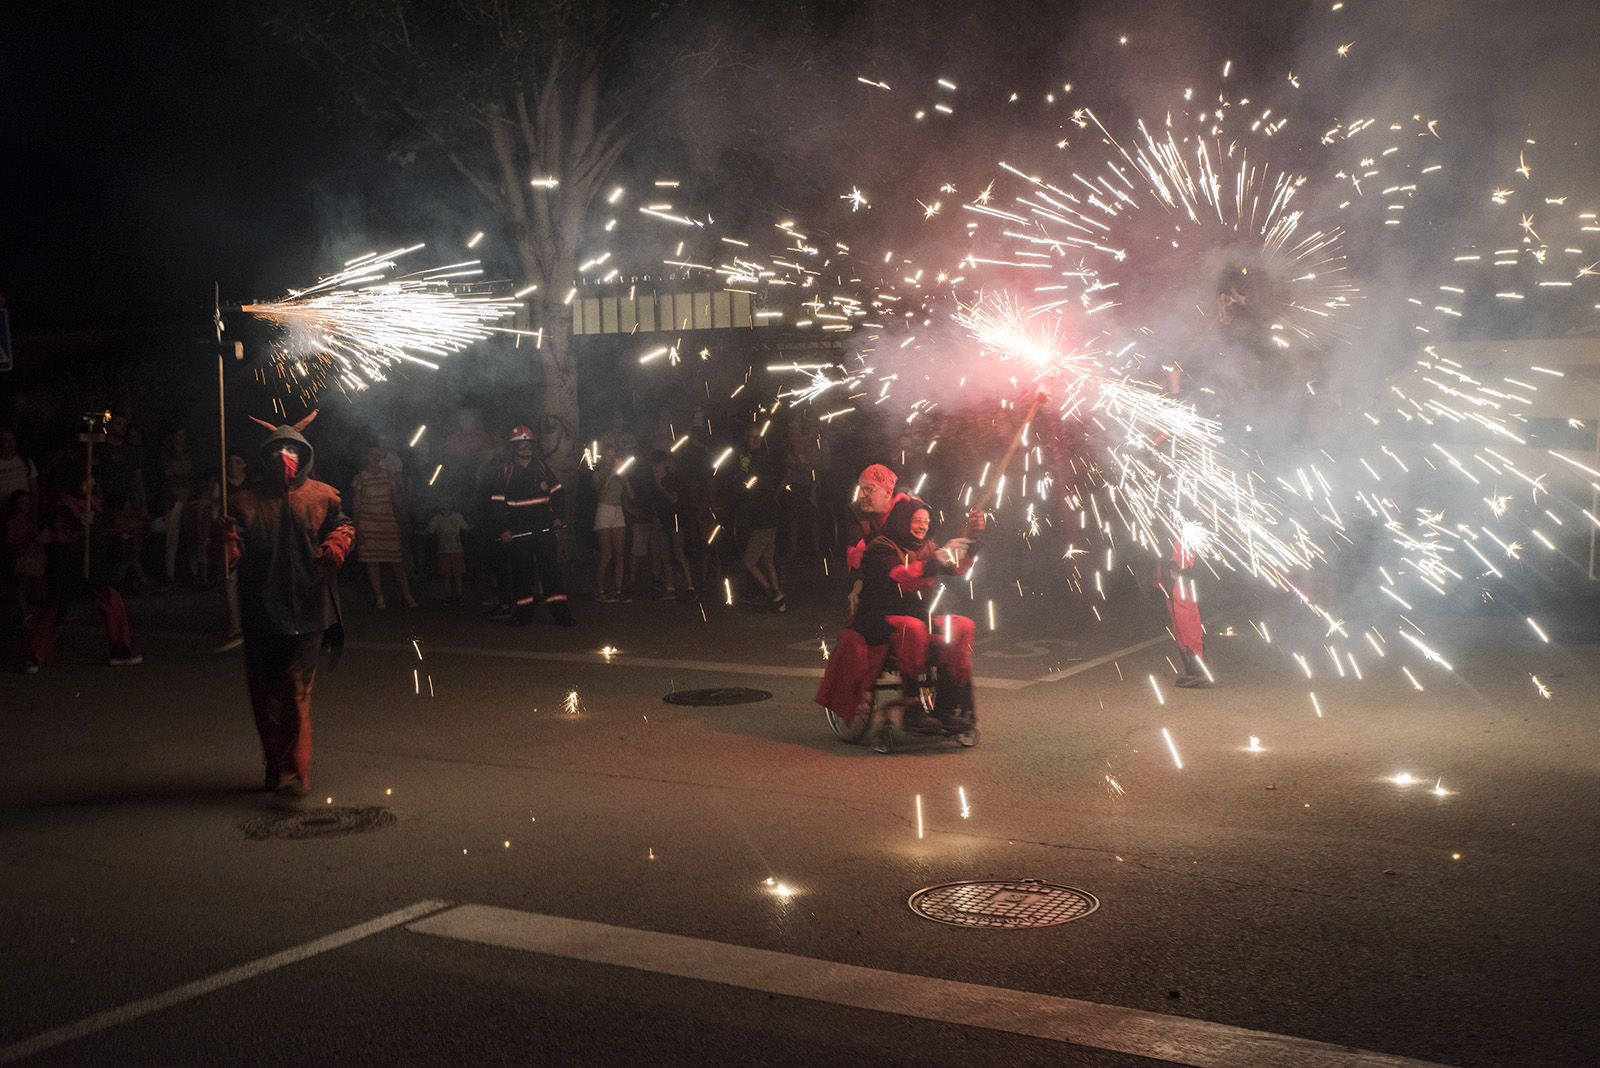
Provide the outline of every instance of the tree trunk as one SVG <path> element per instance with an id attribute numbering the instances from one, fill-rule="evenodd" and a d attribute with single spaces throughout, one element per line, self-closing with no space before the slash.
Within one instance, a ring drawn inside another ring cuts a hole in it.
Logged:
<path id="1" fill-rule="evenodd" d="M 576 369 L 573 354 L 570 307 L 560 301 L 563 294 L 547 296 L 542 305 L 542 316 L 538 328 L 543 330 L 541 353 L 544 376 L 542 413 L 540 425 L 542 451 L 561 478 L 570 479 L 577 469 L 581 450 L 579 443 L 580 427 Z"/>

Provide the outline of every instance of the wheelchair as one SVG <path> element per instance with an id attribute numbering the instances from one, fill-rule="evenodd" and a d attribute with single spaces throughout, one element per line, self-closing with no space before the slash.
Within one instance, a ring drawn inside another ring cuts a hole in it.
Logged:
<path id="1" fill-rule="evenodd" d="M 836 737 L 850 744 L 869 744 L 877 753 L 889 753 L 898 739 L 907 740 L 919 738 L 952 741 L 964 749 L 978 745 L 979 734 L 969 681 L 961 697 L 965 712 L 942 719 L 932 715 L 940 685 L 940 668 L 934 647 L 930 647 L 929 664 L 919 681 L 917 697 L 902 695 L 898 668 L 891 648 L 877 677 L 864 695 L 861 706 L 849 722 L 829 709 L 823 709 L 828 723 Z"/>

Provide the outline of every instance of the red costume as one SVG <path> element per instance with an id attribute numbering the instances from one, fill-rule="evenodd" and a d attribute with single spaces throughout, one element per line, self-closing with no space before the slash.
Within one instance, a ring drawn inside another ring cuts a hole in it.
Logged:
<path id="1" fill-rule="evenodd" d="M 1169 609 L 1173 634 L 1178 644 L 1185 670 L 1176 683 L 1187 688 L 1201 686 L 1210 681 L 1201 664 L 1204 635 L 1192 571 L 1199 561 L 1196 553 L 1180 541 L 1174 543 L 1171 554 L 1165 564 L 1166 580 L 1164 584 L 1169 600 Z"/>
<path id="2" fill-rule="evenodd" d="M 940 573 L 963 574 L 972 566 L 970 557 L 958 558 L 936 548 L 931 541 L 910 534 L 910 517 L 929 506 L 917 499 L 900 495 L 878 534 L 864 548 L 860 565 L 861 591 L 855 613 L 831 658 L 815 700 L 848 722 L 855 716 L 892 648 L 901 677 L 903 696 L 914 697 L 929 658 L 930 632 L 920 613 L 919 593 L 933 588 Z M 960 615 L 935 616 L 933 636 L 941 668 L 935 713 L 941 715 L 971 714 L 971 646 L 976 631 L 972 621 Z"/>
<path id="3" fill-rule="evenodd" d="M 62 620 L 71 605 L 86 594 L 92 599 L 103 620 L 113 665 L 135 665 L 143 659 L 131 649 L 130 629 L 125 604 L 117 588 L 107 579 L 107 538 L 93 533 L 96 522 L 104 522 L 103 504 L 97 491 L 93 492 L 91 505 L 81 493 L 60 492 L 40 515 L 45 544 L 46 602 L 30 633 L 23 668 L 25 673 L 37 672 L 54 648 Z M 90 539 L 90 576 L 84 577 L 84 539 Z"/>
<path id="4" fill-rule="evenodd" d="M 237 566 L 248 690 L 263 752 L 266 788 L 303 796 L 309 791 L 308 769 L 311 757 L 311 696 L 320 652 L 330 634 L 336 644 L 343 638 L 335 574 L 351 550 L 355 536 L 354 524 L 342 512 L 339 494 L 331 485 L 309 478 L 314 452 L 299 430 L 310 421 L 311 416 L 294 426 L 277 427 L 260 450 L 264 473 L 258 481 L 230 495 L 226 544 L 230 566 Z"/>

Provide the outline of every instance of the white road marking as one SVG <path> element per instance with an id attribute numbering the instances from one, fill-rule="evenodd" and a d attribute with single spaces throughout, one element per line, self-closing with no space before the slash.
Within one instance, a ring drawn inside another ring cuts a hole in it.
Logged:
<path id="1" fill-rule="evenodd" d="M 350 944 L 385 930 L 400 926 L 448 906 L 448 901 L 426 900 L 309 942 L 216 974 L 40 1034 L 0 1049 L 0 1064 L 11 1063 L 95 1033 L 171 1007 L 286 966 Z"/>
<path id="2" fill-rule="evenodd" d="M 728 674 L 809 678 L 821 679 L 824 669 L 807 667 L 617 655 L 609 666 L 683 670 L 698 670 Z M 425 649 L 431 654 L 588 664 L 606 666 L 597 652 L 568 652 L 448 646 L 429 643 Z M 1016 690 L 1030 687 L 1035 680 L 974 676 L 974 684 L 981 688 Z M 347 643 L 347 648 L 378 651 L 411 650 L 410 643 L 352 641 Z"/>
<path id="3" fill-rule="evenodd" d="M 1168 640 L 1168 636 L 1164 634 L 1145 641 L 1075 665 L 1072 667 L 1051 672 L 1029 680 L 1029 685 L 1040 683 L 1052 683 L 1086 671 L 1145 649 Z"/>
<path id="4" fill-rule="evenodd" d="M 893 972 L 712 941 L 485 906 L 459 906 L 409 925 L 408 930 L 425 934 L 914 1018 L 1009 1033 L 1204 1068 L 1426 1068 L 1428 1062 L 1205 1021 L 1017 990 Z"/>

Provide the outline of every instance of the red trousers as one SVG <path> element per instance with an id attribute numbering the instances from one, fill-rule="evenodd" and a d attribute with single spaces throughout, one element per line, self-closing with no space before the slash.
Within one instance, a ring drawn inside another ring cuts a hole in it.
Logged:
<path id="1" fill-rule="evenodd" d="M 916 680 L 926 670 L 930 641 L 937 646 L 941 664 L 955 683 L 964 684 L 971 679 L 972 645 L 976 628 L 972 620 L 959 616 L 935 616 L 932 636 L 921 617 L 891 616 L 886 619 L 892 629 L 888 643 L 869 647 L 859 632 L 848 628 L 841 633 L 838 644 L 830 658 L 815 701 L 849 722 L 853 718 L 882 669 L 891 647 L 903 680 Z"/>
<path id="2" fill-rule="evenodd" d="M 295 635 L 245 631 L 245 660 L 248 691 L 267 769 L 288 779 L 294 777 L 309 785 L 308 771 L 312 752 L 311 698 L 324 631 Z"/>
<path id="3" fill-rule="evenodd" d="M 1174 635 L 1181 650 L 1203 657 L 1203 631 L 1197 602 L 1189 597 L 1182 581 L 1174 583 L 1169 605 Z"/>
<path id="4" fill-rule="evenodd" d="M 125 604 L 118 591 L 112 585 L 93 587 L 90 594 L 104 622 L 108 643 L 113 653 L 131 646 L 130 630 Z M 46 603 L 35 623 L 28 641 L 28 656 L 42 665 L 53 649 L 64 616 L 71 602 L 52 597 Z"/>

